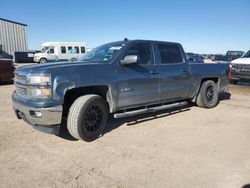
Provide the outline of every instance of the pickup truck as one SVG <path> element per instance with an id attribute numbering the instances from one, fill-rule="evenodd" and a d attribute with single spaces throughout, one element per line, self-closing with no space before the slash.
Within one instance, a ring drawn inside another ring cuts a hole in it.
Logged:
<path id="1" fill-rule="evenodd" d="M 12 98 L 14 111 L 19 119 L 22 119 L 37 129 L 52 134 L 59 134 L 62 118 L 67 118 L 67 128 L 70 134 L 75 138 L 87 141 L 91 141 L 97 138 L 102 134 L 107 123 L 107 119 L 110 113 L 116 118 L 120 118 L 145 113 L 154 112 L 159 110 L 182 106 L 191 101 L 195 102 L 199 107 L 208 108 L 214 108 L 218 103 L 218 99 L 219 93 L 227 90 L 229 81 L 228 82 L 229 64 L 204 64 L 190 63 L 186 58 L 185 52 L 180 44 L 167 42 L 143 40 L 125 40 L 123 41 L 109 43 L 93 49 L 76 62 L 51 63 L 34 65 L 18 68 L 15 72 L 15 81 L 16 89 L 13 93 Z"/>
<path id="2" fill-rule="evenodd" d="M 241 80 L 246 81 L 250 81 L 250 49 L 246 54 L 241 57 L 230 62 L 231 71 L 231 77 L 230 82 L 234 84 L 236 84 Z"/>

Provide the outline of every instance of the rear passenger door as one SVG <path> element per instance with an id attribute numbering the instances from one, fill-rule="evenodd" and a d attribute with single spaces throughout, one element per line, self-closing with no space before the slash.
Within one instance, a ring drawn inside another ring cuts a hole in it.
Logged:
<path id="1" fill-rule="evenodd" d="M 158 50 L 158 55 L 160 66 L 160 73 L 161 71 L 160 80 L 160 87 L 161 93 L 160 95 L 161 101 L 186 98 L 188 95 L 190 84 L 190 69 L 188 63 L 186 63 L 184 58 L 183 58 L 181 50 L 179 45 L 178 44 L 168 43 L 158 43 L 157 45 L 156 43 Z"/>

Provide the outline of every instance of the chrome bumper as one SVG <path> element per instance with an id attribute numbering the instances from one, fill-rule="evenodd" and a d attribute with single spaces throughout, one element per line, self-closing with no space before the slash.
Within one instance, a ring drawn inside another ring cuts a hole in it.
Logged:
<path id="1" fill-rule="evenodd" d="M 16 113 L 16 114 L 19 119 L 22 119 L 33 126 L 42 126 L 57 125 L 61 124 L 62 112 L 63 107 L 60 105 L 52 107 L 46 108 L 36 108 L 28 106 L 26 106 L 15 101 L 13 101 L 13 108 Z M 35 112 L 39 112 L 41 113 L 41 117 L 36 116 L 34 113 Z"/>

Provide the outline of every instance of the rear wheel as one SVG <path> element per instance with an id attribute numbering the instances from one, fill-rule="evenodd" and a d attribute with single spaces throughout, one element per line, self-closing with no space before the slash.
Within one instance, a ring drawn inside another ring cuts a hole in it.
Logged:
<path id="1" fill-rule="evenodd" d="M 215 107 L 218 103 L 218 90 L 217 86 L 213 81 L 209 80 L 204 82 L 203 82 L 200 89 L 199 93 L 196 100 L 196 104 L 200 107 L 207 108 L 211 108 Z"/>
<path id="2" fill-rule="evenodd" d="M 67 127 L 69 132 L 73 137 L 77 139 L 81 139 L 85 141 L 91 141 L 99 137 L 102 133 L 106 125 L 107 120 L 108 116 L 108 107 L 106 101 L 103 100 L 100 96 L 96 95 L 86 95 L 81 97 L 77 98 L 70 108 L 67 123 Z"/>

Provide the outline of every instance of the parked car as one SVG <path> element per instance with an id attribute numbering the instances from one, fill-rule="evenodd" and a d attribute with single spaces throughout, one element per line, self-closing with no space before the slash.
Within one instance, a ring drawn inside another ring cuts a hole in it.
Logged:
<path id="1" fill-rule="evenodd" d="M 14 67 L 12 59 L 8 59 L 0 58 L 0 81 L 7 81 L 13 79 L 11 78 L 15 78 L 14 77 L 15 65 Z"/>
<path id="2" fill-rule="evenodd" d="M 240 58 L 234 60 L 230 62 L 231 70 L 231 78 L 230 82 L 234 84 L 238 84 L 236 83 L 240 80 L 250 81 L 250 49 L 247 53 Z"/>
<path id="3" fill-rule="evenodd" d="M 46 42 L 42 44 L 42 46 L 43 48 L 40 53 L 36 53 L 34 56 L 34 62 L 41 63 L 53 62 L 58 61 L 75 61 L 79 58 L 83 56 L 86 52 L 86 46 L 84 43 L 78 42 Z"/>
<path id="4" fill-rule="evenodd" d="M 108 114 L 113 114 L 115 118 L 120 118 L 145 113 L 153 112 L 164 109 L 186 105 L 188 101 L 193 100 L 199 106 L 205 108 L 214 108 L 218 103 L 218 99 L 219 93 L 227 90 L 228 86 L 228 80 L 229 64 L 207 64 L 189 63 L 186 58 L 185 52 L 180 44 L 176 43 L 141 40 L 126 40 L 122 41 L 109 43 L 93 49 L 81 58 L 78 62 L 68 63 L 60 63 L 33 65 L 16 69 L 15 81 L 16 89 L 12 95 L 13 107 L 18 118 L 24 120 L 30 124 L 35 128 L 48 133 L 58 134 L 63 116 L 67 119 L 67 128 L 69 132 L 74 138 L 89 141 L 96 139 L 103 131 L 107 123 Z"/>

